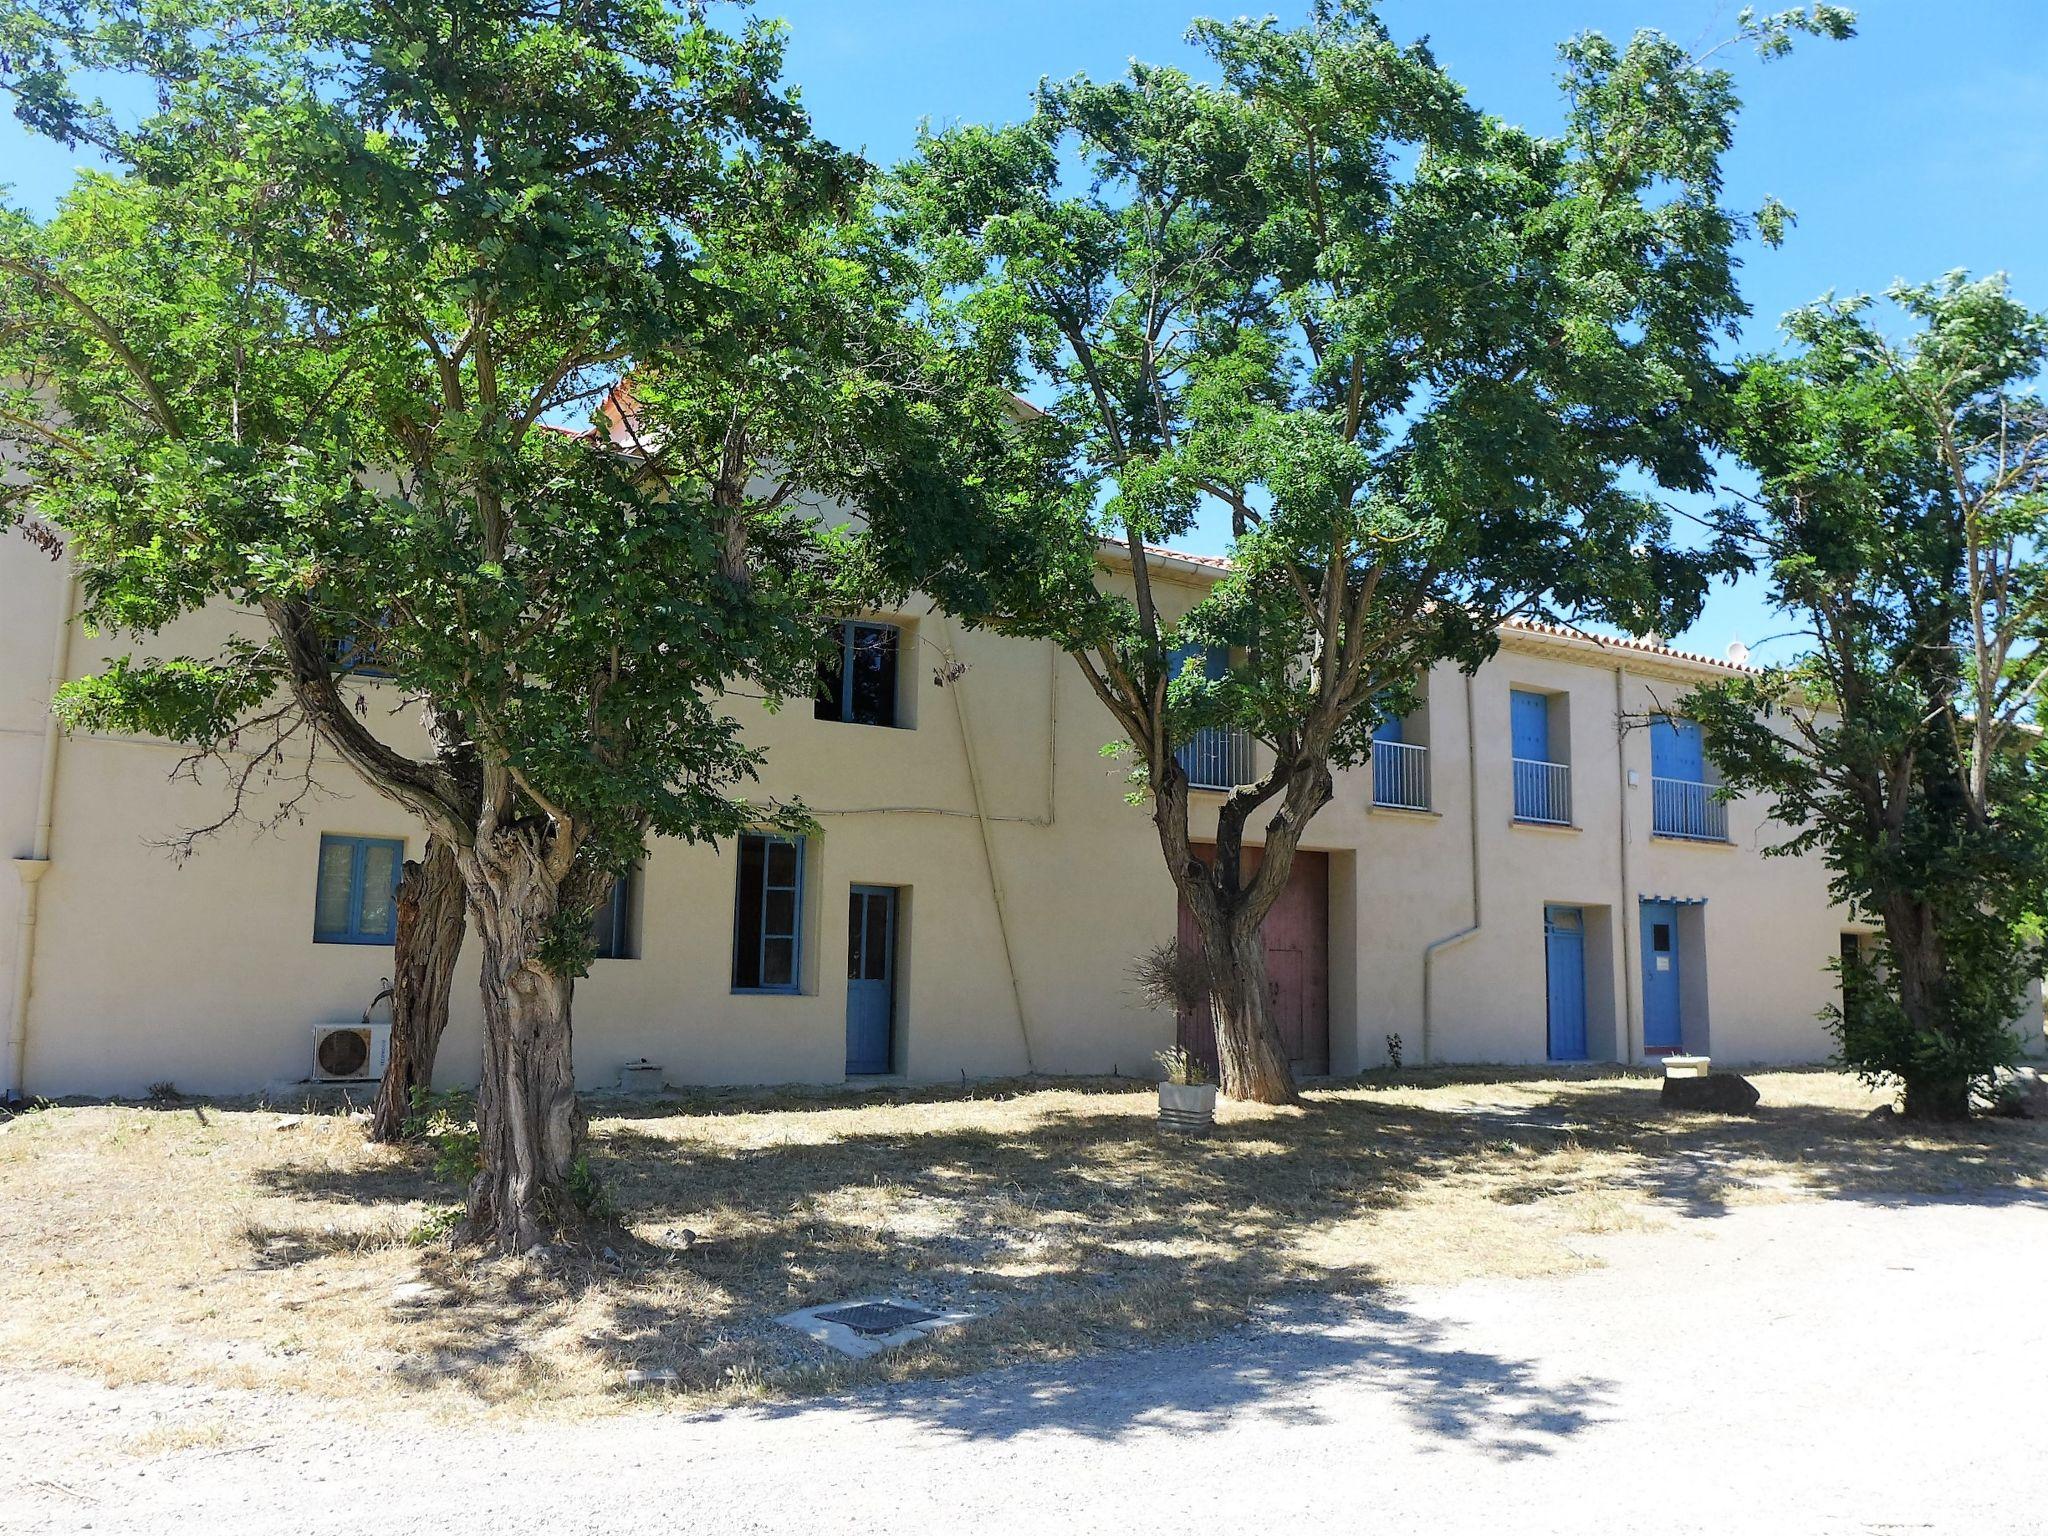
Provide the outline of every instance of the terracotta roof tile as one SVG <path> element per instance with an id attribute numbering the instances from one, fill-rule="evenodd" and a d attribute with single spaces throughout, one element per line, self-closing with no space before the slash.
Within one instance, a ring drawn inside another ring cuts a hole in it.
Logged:
<path id="1" fill-rule="evenodd" d="M 1755 673 L 1758 669 L 1749 665 L 1674 647 L 1650 639 L 1596 634 L 1566 625 L 1511 617 L 1503 622 L 1504 629 L 1546 637 L 1587 642 L 1603 648 L 1616 648 L 1731 672 Z M 1202 554 L 1148 545 L 1146 553 L 1201 567 L 1223 571 L 1231 569 L 1227 557 Z M 1120 546 L 1110 545 L 1112 552 L 1122 553 Z"/>

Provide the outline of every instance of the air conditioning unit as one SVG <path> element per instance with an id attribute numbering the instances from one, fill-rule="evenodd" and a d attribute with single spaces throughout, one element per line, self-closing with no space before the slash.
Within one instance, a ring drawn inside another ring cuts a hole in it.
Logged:
<path id="1" fill-rule="evenodd" d="M 390 1024 L 382 1022 L 342 1022 L 314 1025 L 313 1030 L 313 1078 L 322 1081 L 345 1082 L 372 1081 L 381 1078 L 389 1058 Z"/>

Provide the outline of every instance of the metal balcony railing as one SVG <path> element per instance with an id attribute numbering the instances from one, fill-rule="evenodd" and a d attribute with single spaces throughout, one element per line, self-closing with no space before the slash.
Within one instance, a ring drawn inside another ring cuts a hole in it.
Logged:
<path id="1" fill-rule="evenodd" d="M 1376 806 L 1414 810 L 1429 810 L 1428 751 L 1426 746 L 1388 740 L 1378 740 L 1373 743 L 1373 802 Z"/>
<path id="2" fill-rule="evenodd" d="M 1570 765 L 1515 757 L 1512 761 L 1514 820 L 1557 825 L 1571 825 Z"/>
<path id="3" fill-rule="evenodd" d="M 1652 830 L 1655 835 L 1706 841 L 1727 841 L 1727 804 L 1713 797 L 1715 786 L 1702 782 L 1652 777 L 1653 807 Z"/>
<path id="4" fill-rule="evenodd" d="M 1200 789 L 1228 790 L 1254 779 L 1252 738 L 1245 732 L 1222 727 L 1206 727 L 1197 731 L 1194 737 L 1176 751 L 1176 757 L 1187 776 L 1191 787 Z"/>

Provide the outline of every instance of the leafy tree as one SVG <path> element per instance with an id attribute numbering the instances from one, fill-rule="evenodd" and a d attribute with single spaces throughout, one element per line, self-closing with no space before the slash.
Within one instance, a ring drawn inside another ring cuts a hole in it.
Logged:
<path id="1" fill-rule="evenodd" d="M 84 176 L 49 222 L 11 216 L 0 244 L 7 418 L 42 516 L 63 530 L 83 575 L 89 621 L 137 637 L 224 598 L 257 619 L 213 656 L 123 660 L 68 690 L 68 714 L 216 740 L 284 689 L 330 749 L 450 848 L 482 959 L 481 1170 L 469 1198 L 475 1231 L 506 1250 L 535 1243 L 591 1189 L 574 1086 L 569 1009 L 594 910 L 653 834 L 695 840 L 733 834 L 765 814 L 740 795 L 758 764 L 722 696 L 810 692 L 822 613 L 841 596 L 851 536 L 824 528 L 798 490 L 862 506 L 871 536 L 944 511 L 952 492 L 915 461 L 937 411 L 861 220 L 860 164 L 813 138 L 801 106 L 779 86 L 781 31 L 755 22 L 734 33 L 657 0 L 570 4 L 466 0 L 259 6 L 53 3 L 9 12 L 6 81 L 31 127 L 100 144 L 123 169 Z M 376 660 L 418 704 L 438 750 L 412 756 L 353 708 L 338 655 L 373 632 Z M 104 69 L 140 73 L 158 93 L 156 110 L 132 128 L 71 85 Z M 608 400 L 600 432 L 559 429 Z"/>
<path id="2" fill-rule="evenodd" d="M 1725 413 L 1726 377 L 1714 349 L 1745 312 L 1734 283 L 1735 244 L 1751 226 L 1775 240 L 1786 215 L 1773 205 L 1751 220 L 1723 205 L 1720 164 L 1739 105 L 1729 73 L 1647 31 L 1621 46 L 1589 33 L 1562 48 L 1565 131 L 1546 138 L 1477 111 L 1424 45 L 1399 46 L 1364 2 L 1317 0 L 1308 25 L 1202 21 L 1190 33 L 1218 67 L 1218 84 L 1138 63 L 1120 81 L 1047 84 L 1026 123 L 937 133 L 898 175 L 897 216 L 929 264 L 933 322 L 1043 412 L 1010 433 L 1012 451 L 1033 461 L 984 476 L 992 504 L 1048 552 L 949 604 L 991 623 L 1053 637 L 1071 653 L 1131 747 L 1170 873 L 1203 938 L 1225 1091 L 1270 1102 L 1294 1097 L 1289 1064 L 1268 1012 L 1260 925 L 1286 884 L 1300 838 L 1333 791 L 1333 771 L 1364 759 L 1377 720 L 1412 703 L 1416 677 L 1436 660 L 1478 666 L 1509 616 L 1606 621 L 1635 632 L 1687 623 L 1712 575 L 1737 563 L 1733 547 L 1675 548 L 1655 489 L 1701 489 Z M 1180 747 L 1209 725 L 1244 730 L 1267 747 L 1271 764 L 1220 802 L 1213 859 L 1199 857 Z M 1187 532 L 1204 505 L 1228 510 L 1231 574 L 1185 612 L 1159 591 L 1154 546 Z M 1774 56 L 1799 32 L 1848 36 L 1851 14 L 1827 5 L 1740 21 L 1739 36 Z M 1098 540 L 1129 570 L 1129 598 L 1096 590 Z M 1264 860 L 1248 871 L 1242 846 L 1260 817 Z M 1228 649 L 1220 677 L 1182 658 Z"/>
<path id="3" fill-rule="evenodd" d="M 1768 562 L 1773 596 L 1811 647 L 1796 663 L 1697 690 L 1687 699 L 1730 786 L 1767 792 L 1787 835 L 1774 852 L 1822 852 L 1837 895 L 1882 924 L 1880 954 L 1845 961 L 1842 1006 L 1828 1010 L 1846 1064 L 1873 1081 L 1901 1083 L 1907 1115 L 1951 1120 L 1969 1113 L 1972 1089 L 2016 1050 L 2012 1021 L 2039 960 L 2036 929 L 2048 848 L 2038 730 L 2048 592 L 2048 411 L 2033 390 L 2048 356 L 2048 318 L 2013 299 L 2003 278 L 1950 277 L 1889 292 L 1916 329 L 1897 343 L 1878 329 L 1868 296 L 1826 300 L 1787 317 L 1797 354 L 1749 361 L 1736 400 L 1733 442 L 1759 478 L 1750 506 L 1726 518 L 1729 534 L 1756 539 Z"/>

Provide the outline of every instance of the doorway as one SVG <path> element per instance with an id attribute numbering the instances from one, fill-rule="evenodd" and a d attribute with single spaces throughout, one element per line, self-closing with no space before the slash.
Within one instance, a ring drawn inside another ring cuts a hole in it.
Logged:
<path id="1" fill-rule="evenodd" d="M 885 1075 L 893 1070 L 898 893 L 895 887 L 851 885 L 849 907 L 846 1020 L 846 1075 Z"/>

